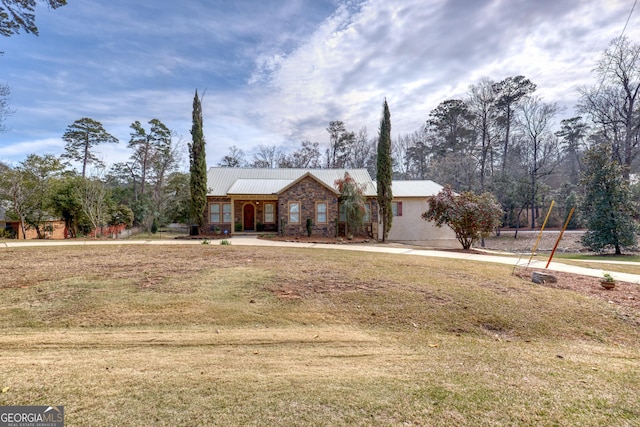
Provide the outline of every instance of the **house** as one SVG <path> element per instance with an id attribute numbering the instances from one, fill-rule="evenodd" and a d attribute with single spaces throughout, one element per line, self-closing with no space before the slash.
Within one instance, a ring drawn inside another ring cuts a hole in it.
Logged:
<path id="1" fill-rule="evenodd" d="M 375 186 L 366 169 L 276 169 L 211 167 L 208 172 L 207 214 L 205 231 L 217 233 L 247 231 L 270 231 L 292 236 L 307 235 L 307 220 L 311 220 L 313 236 L 334 237 L 339 233 L 343 233 L 345 225 L 344 215 L 340 215 L 338 200 L 340 195 L 335 185 L 335 181 L 344 178 L 346 171 L 363 188 L 366 201 L 364 223 L 365 230 L 373 237 L 378 233 L 378 213 Z"/>
<path id="2" fill-rule="evenodd" d="M 24 235 L 19 221 L 4 219 L 0 219 L 0 230 L 4 230 L 2 234 L 9 238 L 22 240 L 23 239 L 37 239 L 38 237 L 36 229 L 32 227 L 27 227 Z M 45 239 L 65 239 L 65 221 L 52 219 L 41 222 L 40 227 L 43 233 Z"/>
<path id="3" fill-rule="evenodd" d="M 441 191 L 443 187 L 435 182 L 428 180 L 405 181 L 396 180 L 392 182 L 392 192 L 393 196 L 392 207 L 393 213 L 392 226 L 386 240 L 395 241 L 410 242 L 424 246 L 443 248 L 455 248 L 460 247 L 454 232 L 449 226 L 436 227 L 434 223 L 423 220 L 420 215 L 428 210 L 427 197 L 435 195 Z M 382 227 L 379 227 L 379 238 L 382 238 Z"/>
<path id="4" fill-rule="evenodd" d="M 345 234 L 345 215 L 340 213 L 338 200 L 340 195 L 335 185 L 336 180 L 343 179 L 346 171 L 363 188 L 366 201 L 364 223 L 365 231 L 373 238 L 382 239 L 382 228 L 379 221 L 376 186 L 366 169 L 276 169 L 238 168 L 212 167 L 208 172 L 207 214 L 205 232 L 214 233 L 254 231 L 269 231 L 291 236 L 302 236 L 307 234 L 307 218 L 312 220 L 312 236 L 332 237 Z M 407 241 L 434 247 L 458 247 L 453 230 L 445 226 L 438 228 L 431 222 L 424 221 L 421 216 L 428 208 L 426 198 L 439 192 L 443 187 L 431 181 L 392 181 L 393 201 L 393 224 L 387 239 L 391 241 Z"/>
<path id="5" fill-rule="evenodd" d="M 20 221 L 8 218 L 4 207 L 0 206 L 0 238 L 23 239 L 38 239 L 36 228 L 27 226 L 24 234 L 23 232 Z M 61 239 L 65 238 L 65 225 L 64 221 L 53 218 L 49 218 L 40 222 L 39 227 L 45 239 Z"/>

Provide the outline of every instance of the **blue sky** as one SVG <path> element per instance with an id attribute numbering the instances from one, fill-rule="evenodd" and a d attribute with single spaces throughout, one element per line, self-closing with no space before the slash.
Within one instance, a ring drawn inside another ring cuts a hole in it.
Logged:
<path id="1" fill-rule="evenodd" d="M 68 5 L 54 11 L 39 3 L 35 17 L 41 36 L 22 34 L 0 39 L 0 82 L 11 86 L 11 106 L 16 112 L 5 123 L 9 131 L 0 135 L 0 161 L 16 164 L 31 153 L 61 155 L 65 143 L 60 139 L 68 125 L 83 117 L 94 118 L 120 140 L 120 144 L 99 146 L 99 155 L 108 165 L 129 158 L 127 147 L 131 122 L 159 119 L 180 136 L 185 146 L 190 139 L 191 109 L 195 89 L 204 94 L 203 109 L 208 165 L 216 165 L 232 144 L 244 150 L 248 159 L 258 145 L 276 145 L 285 150 L 297 148 L 303 139 L 328 144 L 327 123 L 342 119 L 350 131 L 366 127 L 370 137 L 377 135 L 384 97 L 388 100 L 392 117 L 392 136 L 414 132 L 425 122 L 430 111 L 446 99 L 466 96 L 469 86 L 485 76 L 494 80 L 521 74 L 538 84 L 538 95 L 567 107 L 562 118 L 571 117 L 580 86 L 597 84 L 592 69 L 611 39 L 621 34 L 635 1 L 631 0 L 156 0 L 69 0 Z M 640 10 L 635 10 L 624 33 L 635 42 L 640 42 Z"/>

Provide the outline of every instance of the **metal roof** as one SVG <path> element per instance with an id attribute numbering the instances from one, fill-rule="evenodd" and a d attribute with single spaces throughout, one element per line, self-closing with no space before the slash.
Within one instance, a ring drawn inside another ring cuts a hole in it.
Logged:
<path id="1" fill-rule="evenodd" d="M 334 181 L 343 178 L 346 171 L 357 182 L 365 187 L 364 196 L 376 196 L 375 186 L 366 169 L 295 169 L 239 168 L 213 167 L 208 170 L 207 178 L 208 188 L 208 196 L 226 196 L 230 194 L 254 194 L 259 195 L 276 193 L 307 173 L 310 174 L 330 188 L 335 188 Z M 283 184 L 279 188 L 275 189 L 279 184 Z"/>
<path id="2" fill-rule="evenodd" d="M 237 179 L 227 191 L 227 195 L 243 195 L 247 194 L 258 195 L 271 195 L 276 194 L 283 188 L 290 184 L 293 180 L 273 179 Z"/>
<path id="3" fill-rule="evenodd" d="M 392 181 L 392 193 L 394 198 L 425 197 L 435 195 L 443 189 L 443 186 L 429 180 L 419 180 L 395 181 Z"/>

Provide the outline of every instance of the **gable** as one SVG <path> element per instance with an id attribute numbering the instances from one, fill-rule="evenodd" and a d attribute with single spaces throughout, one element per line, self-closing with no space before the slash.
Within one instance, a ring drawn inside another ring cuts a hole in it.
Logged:
<path id="1" fill-rule="evenodd" d="M 280 190 L 278 194 L 286 193 L 285 192 L 294 187 L 303 181 L 307 178 L 316 182 L 321 186 L 325 188 L 330 191 L 336 195 L 340 194 L 339 193 L 336 188 L 330 187 L 324 182 L 319 179 L 310 172 L 309 171 L 296 180 L 290 183 Z"/>
<path id="2" fill-rule="evenodd" d="M 286 202 L 286 201 L 297 200 L 310 203 L 307 207 L 310 211 L 315 208 L 315 201 L 332 201 L 336 204 L 339 196 L 336 190 L 330 188 L 312 176 L 305 175 L 278 193 L 279 200 Z"/>

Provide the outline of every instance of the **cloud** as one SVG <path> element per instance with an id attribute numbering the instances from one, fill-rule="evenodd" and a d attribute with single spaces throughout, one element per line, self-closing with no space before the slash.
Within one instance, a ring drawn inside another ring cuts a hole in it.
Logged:
<path id="1" fill-rule="evenodd" d="M 33 140 L 7 144 L 3 146 L 0 156 L 0 162 L 8 164 L 16 164 L 18 159 L 25 159 L 28 155 L 33 153 L 40 154 L 59 152 L 63 149 L 64 143 L 60 140 L 53 138 L 44 138 L 46 139 Z"/>
<path id="2" fill-rule="evenodd" d="M 466 96 L 469 86 L 484 77 L 498 80 L 521 73 L 538 84 L 538 94 L 571 107 L 576 100 L 578 87 L 596 82 L 591 71 L 610 40 L 620 34 L 631 9 L 627 1 L 583 2 L 581 0 L 283 0 L 278 2 L 238 0 L 234 2 L 186 0 L 180 2 L 131 2 L 126 0 L 83 0 L 48 13 L 38 14 L 41 37 L 10 37 L 1 60 L 12 90 L 12 108 L 18 110 L 7 124 L 13 129 L 2 137 L 4 147 L 14 147 L 12 153 L 1 155 L 17 159 L 21 156 L 16 147 L 30 147 L 41 153 L 43 149 L 60 150 L 63 145 L 50 143 L 61 136 L 68 125 L 81 117 L 95 118 L 122 143 L 105 154 L 109 159 L 128 157 L 129 126 L 135 119 L 144 123 L 155 117 L 190 141 L 191 108 L 194 90 L 205 94 L 203 102 L 208 164 L 216 164 L 233 144 L 250 154 L 259 145 L 295 146 L 305 139 L 326 144 L 329 120 L 343 120 L 350 130 L 368 129 L 370 137 L 376 137 L 384 98 L 388 99 L 392 115 L 392 135 L 417 131 L 433 109 L 442 101 Z M 626 31 L 634 41 L 640 38 L 637 10 Z M 42 149 L 36 150 L 37 140 L 43 142 Z"/>
<path id="3" fill-rule="evenodd" d="M 285 56 L 260 58 L 256 67 L 257 81 L 264 82 L 272 89 L 256 102 L 255 115 L 266 118 L 260 123 L 275 132 L 299 140 L 308 139 L 324 142 L 328 139 L 324 129 L 330 120 L 342 119 L 353 131 L 365 125 L 372 135 L 377 130 L 383 97 L 388 97 L 395 132 L 408 133 L 418 129 L 433 108 L 446 99 L 465 96 L 469 86 L 484 77 L 498 80 L 522 73 L 538 84 L 540 94 L 549 101 L 576 102 L 578 85 L 593 83 L 592 68 L 608 41 L 617 35 L 628 10 L 621 2 L 611 2 L 605 8 L 576 0 L 527 2 L 499 1 L 474 1 L 370 0 L 354 10 L 342 5 L 294 50 Z"/>

